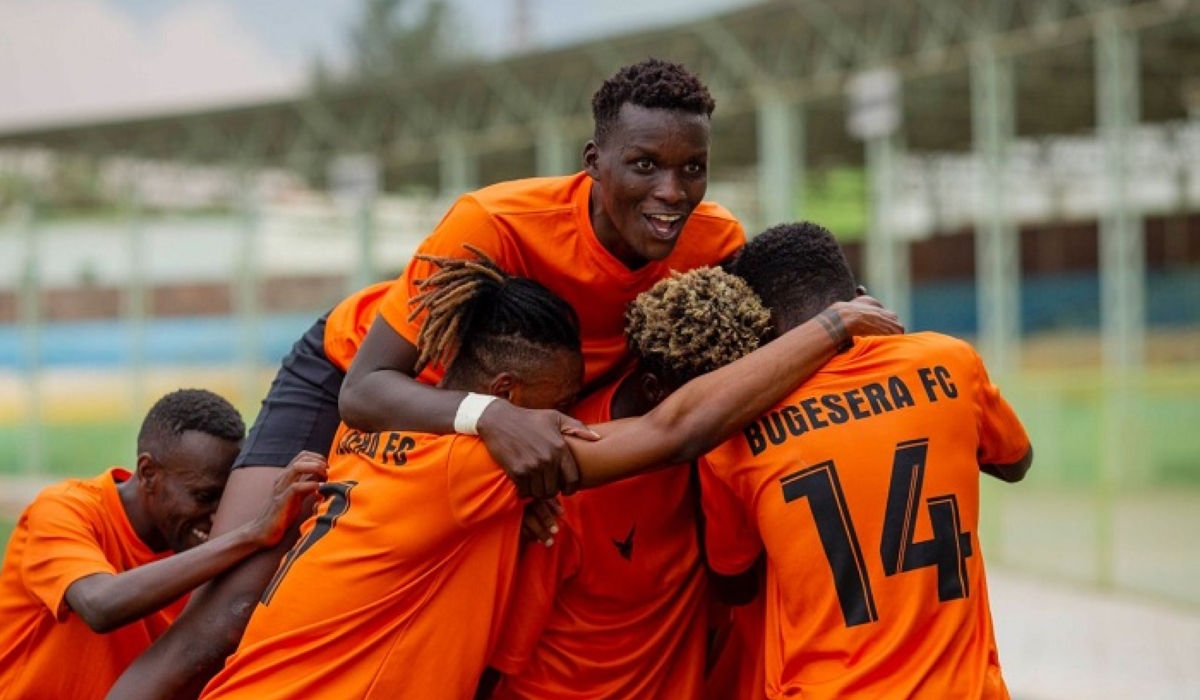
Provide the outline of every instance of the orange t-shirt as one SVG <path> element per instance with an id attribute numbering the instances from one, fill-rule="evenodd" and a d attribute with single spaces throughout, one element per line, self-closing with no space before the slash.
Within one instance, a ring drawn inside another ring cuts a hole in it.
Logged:
<path id="1" fill-rule="evenodd" d="M 719 573 L 732 574 L 748 569 L 764 545 L 767 553 L 765 668 L 768 697 L 799 695 L 812 700 L 854 697 L 955 698 L 1007 698 L 995 648 L 978 533 L 980 464 L 1014 463 L 1029 450 L 1029 440 L 1019 420 L 989 379 L 980 358 L 967 343 L 939 334 L 860 339 L 848 353 L 836 357 L 792 395 L 707 456 L 701 465 L 710 565 Z"/>
<path id="2" fill-rule="evenodd" d="M 684 271 L 707 265 L 716 265 L 736 252 L 746 242 L 743 228 L 726 209 L 704 201 L 691 214 L 673 252 L 663 261 L 651 261 L 638 270 L 630 270 L 602 246 L 591 228 L 589 200 L 593 182 L 584 172 L 571 176 L 527 179 L 497 184 L 460 197 L 417 252 L 438 256 L 466 257 L 471 254 L 461 246 L 466 242 L 484 251 L 507 273 L 536 280 L 567 301 L 579 315 L 585 365 L 585 386 L 589 386 L 628 357 L 624 332 L 626 306 L 640 293 L 669 275 L 670 270 Z M 423 316 L 409 322 L 409 299 L 417 294 L 413 280 L 428 278 L 434 270 L 432 264 L 414 259 L 406 268 L 397 285 L 385 296 L 378 312 L 400 334 L 415 346 Z"/>
<path id="3" fill-rule="evenodd" d="M 64 596 L 72 583 L 94 574 L 116 574 L 171 556 L 171 552 L 155 553 L 141 541 L 127 518 L 115 485 L 131 477 L 125 469 L 114 468 L 88 480 L 69 480 L 45 489 L 23 512 L 12 535 L 0 571 L 0 699 L 26 700 L 34 698 L 102 699 L 126 667 L 166 630 L 182 609 L 184 600 L 104 635 L 95 633 L 69 607 Z"/>
<path id="4" fill-rule="evenodd" d="M 492 666 L 506 674 L 494 697 L 555 700 L 596 698 L 697 700 L 702 692 L 705 657 L 707 582 L 698 549 L 694 502 L 687 465 L 678 465 L 561 499 L 564 511 L 554 546 L 528 545 L 522 555 L 517 590 Z M 590 425 L 611 419 L 610 404 L 619 381 L 582 400 L 572 413 Z"/>
<path id="5" fill-rule="evenodd" d="M 326 317 L 324 351 L 327 358 L 345 374 L 377 315 L 379 305 L 387 291 L 394 285 L 394 279 L 370 285 L 342 300 Z"/>
<path id="6" fill-rule="evenodd" d="M 765 607 L 765 594 L 760 590 L 758 595 L 746 605 L 729 607 L 714 600 L 710 609 L 710 627 L 715 636 L 710 648 L 713 659 L 705 682 L 704 700 L 766 700 L 765 689 L 763 650 Z"/>
<path id="7" fill-rule="evenodd" d="M 342 425 L 331 452 L 329 482 L 320 488 L 324 498 L 316 513 L 303 525 L 298 543 L 284 559 L 254 612 L 239 647 L 204 691 L 204 698 L 263 700 L 301 698 L 469 699 L 493 649 L 516 575 L 522 502 L 511 483 L 477 437 L 398 432 L 362 433 Z"/>

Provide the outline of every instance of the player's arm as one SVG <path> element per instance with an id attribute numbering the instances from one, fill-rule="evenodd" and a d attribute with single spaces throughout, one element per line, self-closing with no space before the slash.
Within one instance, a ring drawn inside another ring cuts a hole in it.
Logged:
<path id="1" fill-rule="evenodd" d="M 106 696 L 106 700 L 186 700 L 197 698 L 207 683 L 223 666 L 226 658 L 236 649 L 252 612 L 283 557 L 298 538 L 298 518 L 274 547 L 258 550 L 228 570 L 205 583 L 193 592 L 185 609 L 163 634 L 125 670 Z M 218 537 L 254 520 L 271 496 L 274 484 L 280 473 L 278 467 L 249 466 L 236 469 L 231 473 L 213 522 L 212 537 Z"/>
<path id="2" fill-rule="evenodd" d="M 339 397 L 339 407 L 344 421 L 352 427 L 373 432 L 400 429 L 441 434 L 454 433 L 454 420 L 459 405 L 467 394 L 463 391 L 442 389 L 418 382 L 413 376 L 418 354 L 417 348 L 397 331 L 381 316 L 375 320 L 349 369 Z M 488 404 L 478 421 L 478 432 L 493 457 L 513 479 L 521 496 L 541 498 L 553 496 L 561 490 L 571 492 L 578 477 L 573 455 L 566 445 L 563 435 L 564 429 L 580 436 L 586 432 L 580 422 L 556 411 L 521 409 L 501 399 Z"/>
<path id="3" fill-rule="evenodd" d="M 1005 482 L 1014 483 L 1022 481 L 1033 463 L 1033 450 L 1031 445 L 1023 456 L 1015 462 L 1004 464 L 980 464 L 981 471 Z"/>
<path id="4" fill-rule="evenodd" d="M 67 588 L 65 595 L 68 605 L 94 631 L 101 634 L 109 632 L 161 609 L 202 583 L 223 571 L 255 551 L 276 544 L 298 513 L 302 502 L 327 477 L 324 458 L 309 453 L 298 458 L 276 478 L 273 495 L 266 508 L 254 520 L 227 534 L 215 537 L 200 545 L 158 561 L 116 574 L 99 573 L 79 579 Z"/>
<path id="5" fill-rule="evenodd" d="M 570 438 L 571 447 L 581 471 L 581 486 L 594 487 L 661 465 L 689 462 L 715 447 L 778 402 L 831 359 L 846 339 L 817 316 L 733 363 L 688 382 L 643 417 L 592 426 L 603 438 L 593 443 Z M 849 302 L 838 302 L 829 308 L 838 315 L 845 332 L 852 336 L 893 334 L 904 330 L 896 316 L 868 296 Z"/>

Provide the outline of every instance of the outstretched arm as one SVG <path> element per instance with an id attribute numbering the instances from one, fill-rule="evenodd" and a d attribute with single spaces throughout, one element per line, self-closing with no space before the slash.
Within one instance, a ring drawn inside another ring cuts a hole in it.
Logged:
<path id="1" fill-rule="evenodd" d="M 845 342 L 838 330 L 815 317 L 735 362 L 690 381 L 642 417 L 592 427 L 604 437 L 595 443 L 570 438 L 571 448 L 580 467 L 584 488 L 601 485 L 660 465 L 687 462 L 707 452 L 744 427 L 818 371 Z M 849 302 L 838 302 L 829 308 L 837 314 L 846 332 L 853 336 L 894 334 L 904 331 L 897 317 L 868 296 Z"/>
<path id="2" fill-rule="evenodd" d="M 76 581 L 67 588 L 65 595 L 68 605 L 95 632 L 104 634 L 157 611 L 254 552 L 277 543 L 298 513 L 302 503 L 326 478 L 326 464 L 324 458 L 309 453 L 298 458 L 275 479 L 273 497 L 257 518 L 243 526 L 186 551 L 118 574 L 95 574 Z"/>
<path id="3" fill-rule="evenodd" d="M 379 316 L 374 322 L 350 366 L 339 396 L 339 407 L 344 421 L 352 427 L 373 432 L 398 429 L 443 434 L 454 432 L 454 417 L 467 392 L 437 388 L 418 382 L 412 375 L 418 356 L 417 348 Z M 587 432 L 580 422 L 556 411 L 521 409 L 501 399 L 489 404 L 478 421 L 478 431 L 493 457 L 513 479 L 521 496 L 547 498 L 559 492 L 572 493 L 579 476 L 574 458 L 563 437 L 564 430 L 580 437 Z"/>

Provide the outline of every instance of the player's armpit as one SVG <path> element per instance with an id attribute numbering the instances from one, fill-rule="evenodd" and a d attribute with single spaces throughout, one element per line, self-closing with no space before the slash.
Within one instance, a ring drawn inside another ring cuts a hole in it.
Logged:
<path id="1" fill-rule="evenodd" d="M 711 589 L 719 601 L 727 605 L 734 606 L 746 605 L 753 601 L 761 588 L 760 581 L 765 569 L 765 551 L 749 569 L 739 574 L 731 575 L 720 574 L 708 568 L 708 577 Z"/>
<path id="2" fill-rule="evenodd" d="M 1031 445 L 1023 457 L 1015 462 L 1007 464 L 992 464 L 980 465 L 981 471 L 1005 482 L 1014 483 L 1021 481 L 1025 476 L 1032 464 L 1033 450 Z"/>

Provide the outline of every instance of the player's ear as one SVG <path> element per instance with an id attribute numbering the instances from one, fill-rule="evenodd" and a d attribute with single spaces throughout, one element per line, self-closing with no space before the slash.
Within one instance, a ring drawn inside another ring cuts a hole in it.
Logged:
<path id="1" fill-rule="evenodd" d="M 148 452 L 143 452 L 138 455 L 136 466 L 136 473 L 142 489 L 149 493 L 153 493 L 157 490 L 159 481 L 161 476 L 161 468 Z"/>
<path id="2" fill-rule="evenodd" d="M 589 140 L 585 145 L 583 149 L 583 159 L 584 169 L 591 179 L 595 180 L 599 180 L 599 168 L 598 164 L 599 154 L 599 147 L 594 140 Z"/>
<path id="3" fill-rule="evenodd" d="M 492 378 L 488 385 L 488 393 L 503 399 L 515 405 L 519 405 L 520 397 L 520 384 L 518 379 L 512 374 L 508 372 L 501 372 Z"/>
<path id="4" fill-rule="evenodd" d="M 665 383 L 657 375 L 652 372 L 646 372 L 642 374 L 641 384 L 641 388 L 650 405 L 655 406 L 662 402 L 670 393 Z"/>

